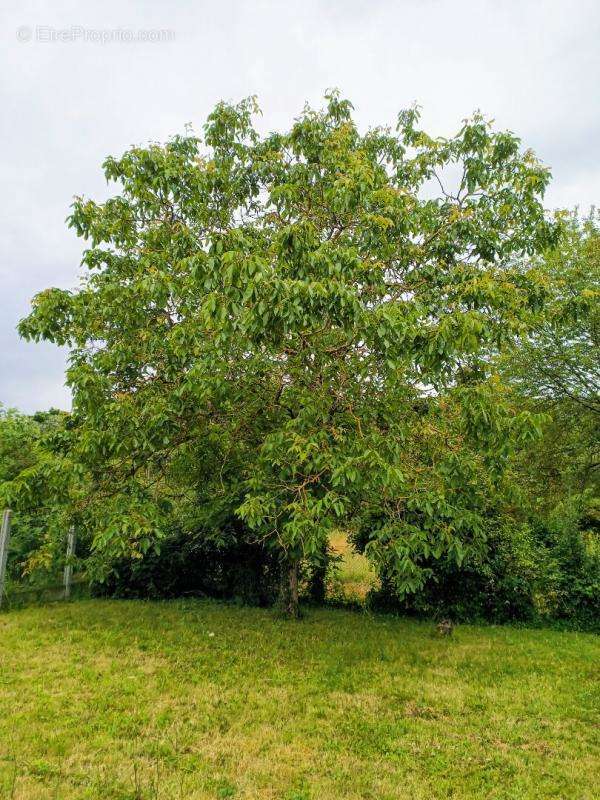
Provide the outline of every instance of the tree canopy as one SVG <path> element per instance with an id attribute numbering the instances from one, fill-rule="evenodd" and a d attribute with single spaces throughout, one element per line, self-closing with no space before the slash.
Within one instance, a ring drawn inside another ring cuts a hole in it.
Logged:
<path id="1" fill-rule="evenodd" d="M 579 493 L 598 486 L 600 463 L 600 234 L 597 212 L 593 211 L 583 220 L 576 212 L 563 217 L 563 233 L 559 245 L 536 259 L 537 267 L 546 278 L 547 298 L 539 322 L 529 334 L 516 340 L 498 361 L 503 379 L 532 410 L 545 412 L 544 435 L 523 454 L 519 472 L 527 477 L 532 503 L 538 496 L 551 506 L 571 492 Z"/>
<path id="2" fill-rule="evenodd" d="M 350 103 L 331 92 L 322 111 L 306 108 L 287 132 L 261 135 L 254 126 L 255 101 L 218 105 L 208 119 L 202 139 L 189 132 L 166 143 L 134 148 L 104 163 L 105 176 L 118 190 L 104 204 L 77 197 L 69 223 L 86 242 L 83 283 L 74 291 L 49 289 L 36 296 L 31 314 L 19 324 L 22 336 L 67 344 L 71 351 L 67 380 L 73 391 L 73 415 L 61 446 L 65 464 L 88 481 L 85 495 L 69 498 L 71 512 L 85 518 L 97 550 L 144 551 L 156 542 L 173 507 L 190 528 L 207 509 L 229 506 L 255 539 L 274 549 L 287 566 L 292 612 L 298 560 L 320 557 L 331 527 L 343 523 L 367 531 L 366 554 L 387 572 L 399 593 L 417 589 L 426 577 L 428 559 L 444 555 L 460 561 L 479 542 L 486 499 L 496 488 L 512 444 L 530 435 L 536 421 L 530 411 L 515 412 L 493 368 L 491 356 L 529 329 L 547 293 L 543 275 L 521 263 L 557 243 L 560 226 L 546 216 L 541 202 L 550 174 L 513 134 L 495 131 L 479 114 L 463 123 L 456 136 L 436 139 L 420 129 L 417 108 L 399 113 L 397 127 L 358 131 Z"/>

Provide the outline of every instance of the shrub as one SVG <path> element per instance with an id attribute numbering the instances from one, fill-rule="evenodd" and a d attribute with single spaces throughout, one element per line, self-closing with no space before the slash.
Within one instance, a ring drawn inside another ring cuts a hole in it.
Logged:
<path id="1" fill-rule="evenodd" d="M 557 620 L 568 621 L 585 628 L 600 629 L 600 505 L 597 498 L 592 498 L 587 492 L 570 498 L 557 506 L 546 521 L 538 523 L 537 536 L 545 551 L 546 563 L 545 592 L 543 598 L 545 606 L 543 610 L 547 616 Z"/>
<path id="2" fill-rule="evenodd" d="M 369 600 L 373 607 L 395 609 L 408 613 L 426 617 L 447 617 L 459 621 L 487 620 L 499 623 L 520 620 L 532 620 L 535 616 L 535 588 L 540 575 L 535 556 L 535 546 L 530 528 L 526 525 L 515 525 L 494 520 L 489 523 L 485 547 L 465 559 L 460 566 L 452 559 L 429 560 L 424 566 L 431 572 L 420 591 L 401 599 L 395 598 L 390 590 L 390 582 L 382 575 L 381 589 L 370 594 Z"/>
<path id="3" fill-rule="evenodd" d="M 566 623 L 571 627 L 600 630 L 600 517 L 598 503 L 585 496 L 578 496 L 560 505 L 546 518 L 535 518 L 518 523 L 508 518 L 489 519 L 485 546 L 476 554 L 472 554 L 459 566 L 448 558 L 426 563 L 431 573 L 420 591 L 402 598 L 395 595 L 387 576 L 381 575 L 381 588 L 369 596 L 370 605 L 377 609 L 395 610 L 424 617 L 448 617 L 457 621 L 524 622 L 551 622 Z"/>
<path id="4" fill-rule="evenodd" d="M 224 599 L 236 599 L 251 605 L 271 605 L 279 595 L 280 567 L 275 553 L 260 544 L 250 542 L 244 538 L 242 527 L 236 519 L 209 537 L 204 531 L 193 534 L 175 528 L 162 542 L 160 546 L 150 550 L 140 558 L 124 558 L 113 561 L 107 575 L 102 579 L 93 579 L 92 594 L 126 598 L 169 598 L 181 596 L 207 596 Z"/>

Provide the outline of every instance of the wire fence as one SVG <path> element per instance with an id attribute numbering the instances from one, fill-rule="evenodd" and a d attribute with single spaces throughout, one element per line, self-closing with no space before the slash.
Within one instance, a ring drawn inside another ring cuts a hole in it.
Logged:
<path id="1" fill-rule="evenodd" d="M 65 556 L 62 564 L 50 570 L 46 574 L 27 580 L 18 578 L 8 573 L 7 568 L 11 548 L 12 514 L 11 509 L 5 509 L 2 514 L 2 521 L 0 529 L 0 610 L 7 610 L 31 604 L 53 602 L 84 596 L 89 592 L 86 576 L 81 573 L 75 575 L 76 555 L 76 532 L 73 526 L 69 528 L 66 538 Z"/>

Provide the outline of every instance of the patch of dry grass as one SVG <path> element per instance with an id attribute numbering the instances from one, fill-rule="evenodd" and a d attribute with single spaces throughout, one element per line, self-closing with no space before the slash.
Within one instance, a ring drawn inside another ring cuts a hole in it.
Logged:
<path id="1" fill-rule="evenodd" d="M 363 601 L 369 591 L 377 585 L 377 575 L 366 557 L 356 552 L 350 544 L 346 535 L 343 531 L 338 531 L 330 539 L 331 550 L 342 557 L 338 573 L 329 588 L 330 595 L 339 596 L 350 601 Z"/>

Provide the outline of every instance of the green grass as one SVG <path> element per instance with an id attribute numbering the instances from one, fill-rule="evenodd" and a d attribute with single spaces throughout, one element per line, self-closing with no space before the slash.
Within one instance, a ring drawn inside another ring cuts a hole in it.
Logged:
<path id="1" fill-rule="evenodd" d="M 431 624 L 329 609 L 310 610 L 299 624 L 279 619 L 273 612 L 200 601 L 158 603 L 86 600 L 0 613 L 0 797 L 28 800 L 84 798 L 102 800 L 229 798 L 297 800 L 436 798 L 597 798 L 600 760 L 598 732 L 600 639 L 591 635 L 541 630 L 460 626 L 452 637 L 436 638 Z"/>

